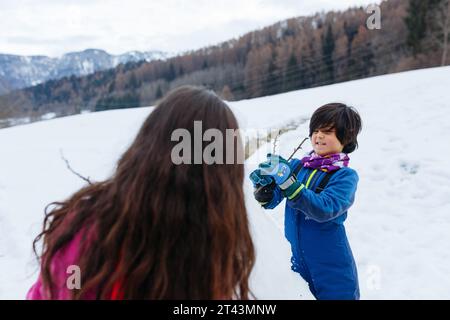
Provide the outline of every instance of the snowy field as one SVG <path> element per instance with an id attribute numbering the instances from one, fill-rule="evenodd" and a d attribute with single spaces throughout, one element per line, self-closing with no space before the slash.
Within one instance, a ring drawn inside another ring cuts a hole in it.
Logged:
<path id="1" fill-rule="evenodd" d="M 450 162 L 450 93 L 449 89 L 450 68 L 446 67 L 401 73 L 272 96 L 230 103 L 243 129 L 282 128 L 293 122 L 299 124 L 297 128 L 281 135 L 276 151 L 287 158 L 294 148 L 308 133 L 308 119 L 316 108 L 328 102 L 342 102 L 355 106 L 363 118 L 363 131 L 359 138 L 360 148 L 351 155 L 350 166 L 358 171 L 360 178 L 355 204 L 349 211 L 346 229 L 358 267 L 362 299 L 450 299 L 450 174 L 448 170 Z M 31 250 L 32 240 L 41 228 L 44 206 L 52 201 L 64 199 L 83 186 L 83 181 L 70 172 L 62 159 L 62 155 L 69 160 L 72 167 L 92 180 L 102 180 L 110 175 L 118 158 L 132 140 L 151 108 L 140 108 L 88 114 L 46 121 L 0 130 L 0 299 L 23 299 L 28 289 L 37 277 L 37 266 Z M 246 201 L 257 251 L 257 262 L 250 282 L 258 299 L 311 299 L 307 286 L 298 275 L 290 271 L 290 249 L 283 235 L 283 223 L 284 201 L 274 210 L 264 211 L 253 199 L 251 185 L 247 178 L 245 182 Z M 246 166 L 247 174 L 256 167 L 257 159 L 263 159 L 266 149 L 262 148 L 248 160 Z M 312 148 L 308 145 L 298 156 Z"/>

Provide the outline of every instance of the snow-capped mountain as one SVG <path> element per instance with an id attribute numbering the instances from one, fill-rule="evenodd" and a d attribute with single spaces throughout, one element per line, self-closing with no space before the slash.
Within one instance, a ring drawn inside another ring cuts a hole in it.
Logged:
<path id="1" fill-rule="evenodd" d="M 53 58 L 45 56 L 21 56 L 4 54 L 0 54 L 0 95 L 9 91 L 35 85 L 53 79 L 57 79 L 72 75 L 81 76 L 93 73 L 98 71 L 116 67 L 118 64 L 131 62 L 161 60 L 168 58 L 170 54 L 164 52 L 158 51 L 141 52 L 135 51 L 128 52 L 120 55 L 110 55 L 106 51 L 95 49 L 88 49 L 83 51 L 68 53 L 59 58 Z"/>

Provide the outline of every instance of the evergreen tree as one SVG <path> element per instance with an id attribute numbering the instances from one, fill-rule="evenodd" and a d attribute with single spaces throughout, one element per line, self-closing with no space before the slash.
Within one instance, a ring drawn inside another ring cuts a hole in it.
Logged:
<path id="1" fill-rule="evenodd" d="M 347 69 L 347 74 L 349 77 L 349 79 L 355 79 L 363 77 L 370 75 L 372 71 L 376 66 L 374 62 L 374 55 L 371 40 L 370 31 L 366 27 L 361 25 L 359 28 L 358 33 L 354 40 L 354 44 L 358 49 L 358 59 L 354 59 L 352 57 L 353 62 Z"/>
<path id="2" fill-rule="evenodd" d="M 306 64 L 306 58 L 302 54 L 299 66 L 299 75 L 298 82 L 299 84 L 298 89 L 302 89 L 308 87 L 308 82 L 307 78 L 308 74 L 308 70 Z"/>
<path id="3" fill-rule="evenodd" d="M 323 79 L 326 82 L 334 82 L 334 68 L 333 55 L 335 48 L 335 41 L 331 24 L 329 24 L 325 35 L 322 39 L 322 52 L 325 68 Z"/>
<path id="4" fill-rule="evenodd" d="M 176 77 L 176 72 L 173 64 L 172 61 L 169 65 L 169 67 L 165 77 L 165 79 L 169 82 L 173 81 Z"/>
<path id="5" fill-rule="evenodd" d="M 138 94 L 134 93 L 129 93 L 119 96 L 111 96 L 100 98 L 97 102 L 95 107 L 95 111 L 100 111 L 116 109 L 133 108 L 140 106 L 140 98 Z"/>
<path id="6" fill-rule="evenodd" d="M 158 84 L 157 90 L 155 95 L 155 99 L 159 99 L 162 98 L 163 94 L 161 88 L 160 84 L 159 86 Z"/>
<path id="7" fill-rule="evenodd" d="M 109 84 L 108 89 L 108 93 L 112 93 L 115 89 L 115 79 Z"/>
<path id="8" fill-rule="evenodd" d="M 128 82 L 127 88 L 132 90 L 136 90 L 140 85 L 138 81 L 135 73 L 133 72 L 132 72 L 130 77 L 129 84 Z"/>
<path id="9" fill-rule="evenodd" d="M 286 68 L 284 86 L 283 91 L 291 91 L 299 88 L 300 86 L 299 80 L 300 78 L 300 73 L 301 71 L 299 67 L 297 59 L 294 53 L 292 52 L 290 57 Z"/>
<path id="10" fill-rule="evenodd" d="M 184 70 L 183 66 L 181 66 L 179 67 L 178 76 L 180 76 L 184 75 Z"/>
<path id="11" fill-rule="evenodd" d="M 267 77 L 263 83 L 263 95 L 271 95 L 280 92 L 280 82 L 277 76 L 277 68 L 275 64 L 275 55 L 272 55 L 272 59 L 271 59 L 269 64 Z"/>
<path id="12" fill-rule="evenodd" d="M 422 40 L 425 38 L 427 26 L 426 24 L 427 16 L 427 12 L 429 4 L 429 0 L 409 0 L 408 14 L 405 19 L 405 23 L 408 29 L 407 45 L 411 48 L 414 55 L 415 56 L 422 51 Z"/>
<path id="13" fill-rule="evenodd" d="M 344 30 L 347 40 L 347 56 L 351 56 L 352 46 L 353 40 L 357 34 L 358 32 L 358 25 L 353 23 L 348 23 L 346 20 L 344 23 Z"/>

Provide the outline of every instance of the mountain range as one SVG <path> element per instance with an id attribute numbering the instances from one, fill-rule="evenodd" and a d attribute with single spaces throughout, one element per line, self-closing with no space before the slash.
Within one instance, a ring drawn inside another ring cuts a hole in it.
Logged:
<path id="1" fill-rule="evenodd" d="M 132 51 L 117 55 L 112 55 L 103 50 L 95 49 L 88 49 L 80 52 L 73 52 L 65 54 L 61 57 L 55 58 L 44 56 L 24 56 L 5 54 L 0 54 L 0 94 L 4 94 L 10 91 L 36 85 L 50 80 L 54 80 L 69 76 L 84 76 L 95 72 L 113 68 L 120 64 L 125 64 L 129 62 L 164 60 L 170 56 L 168 53 L 157 51 L 150 51 L 146 52 Z"/>

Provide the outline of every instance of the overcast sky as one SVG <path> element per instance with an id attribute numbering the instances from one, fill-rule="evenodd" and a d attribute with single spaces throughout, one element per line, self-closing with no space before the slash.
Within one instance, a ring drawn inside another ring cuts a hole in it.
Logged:
<path id="1" fill-rule="evenodd" d="M 110 53 L 117 54 L 133 50 L 147 51 L 156 50 L 171 52 L 186 51 L 221 42 L 287 18 L 303 15 L 308 15 L 321 10 L 344 9 L 356 5 L 366 6 L 371 3 L 378 3 L 378 0 L 156 0 L 0 0 L 0 53 L 58 56 L 68 52 L 79 51 L 89 48 L 104 49 Z"/>

